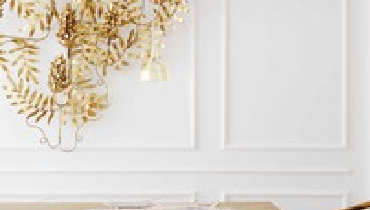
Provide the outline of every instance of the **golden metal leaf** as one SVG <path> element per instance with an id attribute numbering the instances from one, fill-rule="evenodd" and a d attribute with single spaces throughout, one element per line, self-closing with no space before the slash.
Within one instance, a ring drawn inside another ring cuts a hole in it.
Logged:
<path id="1" fill-rule="evenodd" d="M 18 9 L 17 10 L 18 16 L 21 16 L 22 12 L 22 5 L 20 2 L 18 5 Z"/>
<path id="2" fill-rule="evenodd" d="M 30 95 L 29 99 L 29 103 L 32 104 L 34 101 L 37 95 L 37 92 L 35 91 Z"/>
<path id="3" fill-rule="evenodd" d="M 45 111 L 44 111 L 36 118 L 36 122 L 39 122 L 42 118 L 46 116 L 47 112 Z"/>
<path id="4" fill-rule="evenodd" d="M 36 110 L 32 112 L 27 116 L 27 119 L 29 119 L 37 115 L 39 111 L 37 110 Z"/>
<path id="5" fill-rule="evenodd" d="M 15 5 L 15 0 L 11 0 L 10 7 L 12 10 L 14 9 Z"/>
<path id="6" fill-rule="evenodd" d="M 48 124 L 50 125 L 53 118 L 55 114 L 55 112 L 53 111 L 51 111 L 49 116 L 48 119 Z"/>
<path id="7" fill-rule="evenodd" d="M 43 98 L 43 94 L 41 93 L 40 93 L 37 99 L 35 104 L 37 108 L 38 107 L 39 107 Z"/>

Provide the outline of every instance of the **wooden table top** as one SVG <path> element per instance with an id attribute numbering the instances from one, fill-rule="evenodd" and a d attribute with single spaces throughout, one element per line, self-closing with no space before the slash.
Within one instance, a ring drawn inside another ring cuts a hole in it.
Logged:
<path id="1" fill-rule="evenodd" d="M 79 210 L 100 209 L 108 209 L 103 203 L 0 203 L 0 210 Z M 280 210 L 271 203 L 265 202 L 225 202 L 217 204 L 217 208 L 222 209 L 247 210 Z"/>

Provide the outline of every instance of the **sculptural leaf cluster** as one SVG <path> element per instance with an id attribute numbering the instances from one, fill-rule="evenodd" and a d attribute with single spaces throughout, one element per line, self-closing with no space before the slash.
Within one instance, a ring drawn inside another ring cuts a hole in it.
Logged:
<path id="1" fill-rule="evenodd" d="M 18 108 L 18 113 L 25 116 L 29 126 L 39 130 L 42 135 L 41 141 L 53 148 L 60 148 L 64 151 L 70 151 L 75 149 L 76 145 L 65 149 L 62 145 L 63 126 L 71 122 L 76 128 L 75 137 L 76 141 L 80 139 L 79 132 L 84 124 L 99 119 L 101 112 L 108 107 L 108 91 L 106 77 L 111 70 L 119 70 L 125 66 L 129 66 L 133 60 L 139 60 L 142 66 L 141 73 L 142 80 L 167 80 L 167 70 L 161 60 L 161 55 L 158 49 L 163 47 L 162 39 L 175 23 L 184 21 L 181 15 L 188 13 L 188 3 L 184 0 L 73 0 L 69 1 L 43 0 L 0 0 L 0 16 L 5 19 L 3 7 L 8 6 L 10 13 L 14 13 L 27 24 L 21 29 L 27 36 L 17 36 L 0 32 L 0 67 L 6 75 L 8 83 L 4 88 L 11 105 Z M 66 50 L 52 60 L 47 70 L 48 75 L 46 84 L 40 80 L 40 70 L 38 64 L 41 58 L 39 44 L 51 36 L 55 36 L 60 44 Z M 45 131 L 36 123 L 45 122 L 50 125 L 57 119 L 58 129 L 58 142 L 52 143 L 48 138 Z M 48 91 L 40 91 L 39 85 L 48 86 Z M 150 12 L 144 7 L 150 5 Z"/>

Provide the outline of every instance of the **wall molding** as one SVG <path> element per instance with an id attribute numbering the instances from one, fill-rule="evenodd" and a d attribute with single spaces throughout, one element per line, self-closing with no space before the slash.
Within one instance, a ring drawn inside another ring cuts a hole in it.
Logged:
<path id="1" fill-rule="evenodd" d="M 224 150 L 344 150 L 348 149 L 348 127 L 347 123 L 348 113 L 348 92 L 347 82 L 348 66 L 348 57 L 347 53 L 348 43 L 348 0 L 341 0 L 342 8 L 342 85 L 342 120 L 341 125 L 342 138 L 339 144 L 335 145 L 321 145 L 323 144 L 315 145 L 301 145 L 303 144 L 296 145 L 288 143 L 284 144 L 273 144 L 245 143 L 239 144 L 231 143 L 229 136 L 229 114 L 228 110 L 229 106 L 229 92 L 228 85 L 229 81 L 230 57 L 229 41 L 230 25 L 229 23 L 230 19 L 230 6 L 231 0 L 221 0 L 221 8 L 223 8 L 222 12 L 221 21 L 222 25 L 221 30 L 222 38 L 221 47 L 222 51 L 221 72 L 221 136 L 220 150 Z"/>
<path id="2" fill-rule="evenodd" d="M 321 197 L 319 198 L 332 197 L 338 197 L 341 201 L 341 208 L 348 207 L 349 203 L 350 192 L 344 191 L 325 191 L 309 190 L 307 191 L 235 191 L 231 192 L 223 191 L 220 196 L 222 202 L 232 201 L 231 197 L 234 196 L 259 196 L 280 197 L 289 197 L 294 198 L 301 197 L 314 198 Z"/>
<path id="3" fill-rule="evenodd" d="M 1 169 L 0 171 L 0 175 L 13 174 L 53 174 L 106 174 L 222 174 L 286 174 L 309 175 L 352 175 L 352 169 L 342 168 L 266 168 L 264 169 L 190 169 L 152 170 L 104 170 L 100 169 L 94 170 L 36 170 L 25 170 L 11 169 L 7 170 Z"/>
<path id="4" fill-rule="evenodd" d="M 79 151 L 117 151 L 148 150 L 152 151 L 171 150 L 196 150 L 197 132 L 197 72 L 197 20 L 195 17 L 197 16 L 196 11 L 196 1 L 190 3 L 194 9 L 194 14 L 190 24 L 191 36 L 190 38 L 191 42 L 191 54 L 192 54 L 190 62 L 191 68 L 189 69 L 190 85 L 190 95 L 189 99 L 190 113 L 189 119 L 190 127 L 190 137 L 185 145 L 171 144 L 163 145 L 165 144 L 154 144 L 150 145 L 146 144 L 134 145 L 105 144 L 93 145 L 90 146 L 86 145 L 81 145 L 76 149 Z M 51 149 L 46 146 L 42 145 L 40 146 L 37 139 L 35 139 L 36 143 L 32 144 L 16 144 L 0 145 L 0 152 L 8 151 L 12 152 L 17 151 L 48 151 Z"/>
<path id="5" fill-rule="evenodd" d="M 178 192 L 100 192 L 96 193 L 86 192 L 64 192 L 60 193 L 50 192 L 34 193 L 36 192 L 28 193 L 23 192 L 19 193 L 0 193 L 0 201 L 4 200 L 9 201 L 25 201 L 50 202 L 70 200 L 73 201 L 80 201 L 84 202 L 88 201 L 93 202 L 97 202 L 97 200 L 104 200 L 109 201 L 115 198 L 122 201 L 123 199 L 128 200 L 134 198 L 138 198 L 138 201 L 156 201 L 156 198 L 165 201 L 171 201 L 171 198 L 178 197 L 182 197 L 185 199 L 178 201 L 185 202 L 197 202 L 197 191 L 187 192 L 183 192 Z"/>

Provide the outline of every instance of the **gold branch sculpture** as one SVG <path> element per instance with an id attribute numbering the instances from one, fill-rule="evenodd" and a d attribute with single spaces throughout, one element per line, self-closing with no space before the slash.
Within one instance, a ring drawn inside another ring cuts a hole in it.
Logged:
<path id="1" fill-rule="evenodd" d="M 108 108 L 108 93 L 106 77 L 110 70 L 120 70 L 122 66 L 128 66 L 132 60 L 140 60 L 142 68 L 140 75 L 142 80 L 167 80 L 167 70 L 161 60 L 161 56 L 158 49 L 162 46 L 162 40 L 174 23 L 183 21 L 182 15 L 188 13 L 188 3 L 184 0 L 151 0 L 146 3 L 151 5 L 149 14 L 145 13 L 145 0 L 72 0 L 68 1 L 46 0 L 0 0 L 0 16 L 5 19 L 5 15 L 2 7 L 8 6 L 10 13 L 16 13 L 18 17 L 27 23 L 22 29 L 26 30 L 27 36 L 20 37 L 0 32 L 0 65 L 7 78 L 8 84 L 3 87 L 7 93 L 6 97 L 12 105 L 18 108 L 18 113 L 24 115 L 29 126 L 38 130 L 42 135 L 41 142 L 48 145 L 52 148 L 60 148 L 64 151 L 72 151 L 76 148 L 76 144 L 65 149 L 62 145 L 62 139 L 63 127 L 70 122 L 76 129 L 74 137 L 76 142 L 81 139 L 80 130 L 86 123 L 99 119 L 101 112 Z M 40 70 L 38 66 L 40 49 L 39 44 L 54 34 L 61 45 L 65 48 L 65 52 L 56 57 L 50 64 L 48 72 L 47 84 L 41 83 L 39 77 Z M 50 125 L 55 119 L 58 126 L 57 142 L 51 143 L 45 131 L 37 124 L 43 122 Z M 38 88 L 41 84 L 48 87 L 48 91 L 41 92 Z"/>

